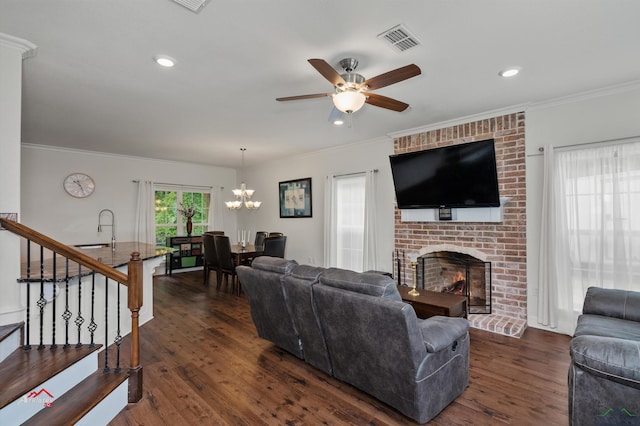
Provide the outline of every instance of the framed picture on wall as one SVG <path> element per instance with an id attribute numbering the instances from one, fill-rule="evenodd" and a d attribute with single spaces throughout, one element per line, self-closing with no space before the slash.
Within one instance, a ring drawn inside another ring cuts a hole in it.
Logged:
<path id="1" fill-rule="evenodd" d="M 279 200 L 280 218 L 297 218 L 312 217 L 312 192 L 311 177 L 301 179 L 279 182 Z"/>

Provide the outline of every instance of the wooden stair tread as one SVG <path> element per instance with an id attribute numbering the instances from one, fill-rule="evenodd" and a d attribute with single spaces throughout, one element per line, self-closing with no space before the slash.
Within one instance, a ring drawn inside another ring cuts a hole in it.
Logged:
<path id="1" fill-rule="evenodd" d="M 98 370 L 61 396 L 54 399 L 52 406 L 42 410 L 22 424 L 25 425 L 40 425 L 45 424 L 49 426 L 65 425 L 71 425 L 76 423 L 101 401 L 127 379 L 129 373 L 122 371 L 118 373 L 112 371 L 107 373 Z"/>
<path id="2" fill-rule="evenodd" d="M 0 408 L 5 407 L 39 385 L 93 352 L 100 349 L 103 345 L 96 345 L 92 347 L 84 345 L 78 349 L 73 345 L 66 349 L 61 346 L 53 350 L 48 347 L 41 350 L 34 348 L 30 350 L 17 349 L 0 364 L 0 376 L 2 380 L 0 384 Z"/>
<path id="3" fill-rule="evenodd" d="M 15 331 L 18 330 L 24 326 L 24 322 L 18 322 L 20 323 L 15 323 L 11 324 L 3 325 L 0 326 L 0 341 L 2 341 L 9 336 Z"/>

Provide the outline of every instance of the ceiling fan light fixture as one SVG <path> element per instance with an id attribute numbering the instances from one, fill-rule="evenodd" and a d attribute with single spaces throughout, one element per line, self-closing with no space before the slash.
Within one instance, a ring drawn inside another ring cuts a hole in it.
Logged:
<path id="1" fill-rule="evenodd" d="M 335 94 L 332 99 L 335 107 L 342 112 L 347 113 L 352 113 L 357 111 L 362 108 L 366 100 L 366 96 L 362 93 L 357 91 L 351 90 L 348 90 Z"/>

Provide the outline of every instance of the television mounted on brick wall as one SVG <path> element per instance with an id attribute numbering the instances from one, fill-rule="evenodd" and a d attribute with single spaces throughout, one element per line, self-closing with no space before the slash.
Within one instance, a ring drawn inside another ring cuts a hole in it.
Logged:
<path id="1" fill-rule="evenodd" d="M 460 208 L 485 207 L 496 207 L 500 206 L 494 139 L 460 144 L 414 152 L 391 155 L 390 160 L 395 189 L 397 205 L 399 209 Z"/>

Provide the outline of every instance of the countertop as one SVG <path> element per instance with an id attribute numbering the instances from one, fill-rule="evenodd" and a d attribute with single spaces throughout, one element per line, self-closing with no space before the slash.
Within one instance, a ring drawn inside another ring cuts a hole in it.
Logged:
<path id="1" fill-rule="evenodd" d="M 115 250 L 112 250 L 110 245 L 103 245 L 97 244 L 93 245 L 71 246 L 78 251 L 110 267 L 115 268 L 121 267 L 127 265 L 133 252 L 139 252 L 141 260 L 145 260 L 166 255 L 166 254 L 175 250 L 168 247 L 160 247 L 155 245 L 138 242 L 116 242 Z M 39 253 L 32 251 L 29 272 L 30 277 L 28 281 L 32 282 L 41 280 L 41 274 L 45 281 L 55 281 L 57 282 L 66 280 L 66 265 L 65 258 L 60 256 L 56 256 L 55 275 L 54 274 L 53 257 L 46 258 L 51 255 L 50 251 L 45 249 L 45 258 L 43 264 L 42 274 L 40 264 Z M 69 261 L 69 278 L 90 275 L 91 271 L 83 266 L 80 271 L 78 263 Z M 27 265 L 25 261 L 21 266 L 21 277 L 19 281 L 23 282 L 27 281 Z"/>

